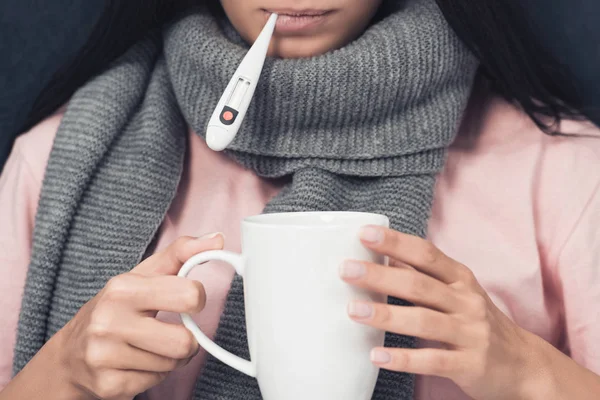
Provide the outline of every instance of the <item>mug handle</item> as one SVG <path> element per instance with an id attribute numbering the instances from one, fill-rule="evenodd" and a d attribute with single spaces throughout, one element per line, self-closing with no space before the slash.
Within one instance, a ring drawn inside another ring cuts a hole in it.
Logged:
<path id="1" fill-rule="evenodd" d="M 193 320 L 189 314 L 182 313 L 181 316 L 184 326 L 190 331 L 198 342 L 206 351 L 219 360 L 229 366 L 243 373 L 252 377 L 256 377 L 256 368 L 253 362 L 246 360 L 227 351 L 215 343 L 203 333 Z M 197 266 L 205 263 L 209 261 L 223 261 L 233 266 L 238 275 L 243 276 L 244 270 L 244 264 L 242 255 L 226 251 L 217 250 L 213 251 L 209 251 L 198 254 L 189 259 L 183 266 L 177 275 L 180 277 L 187 277 L 191 270 Z"/>

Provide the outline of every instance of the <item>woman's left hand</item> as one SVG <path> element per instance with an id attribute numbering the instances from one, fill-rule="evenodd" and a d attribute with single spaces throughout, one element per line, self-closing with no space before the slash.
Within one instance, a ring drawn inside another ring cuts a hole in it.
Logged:
<path id="1" fill-rule="evenodd" d="M 385 369 L 417 374 L 441 376 L 451 379 L 467 394 L 476 399 L 515 399 L 528 398 L 525 394 L 531 387 L 531 380 L 539 374 L 540 364 L 536 344 L 539 338 L 519 327 L 495 306 L 470 269 L 447 256 L 429 242 L 417 237 L 378 227 L 365 227 L 361 236 L 364 245 L 376 252 L 389 257 L 391 267 L 362 262 L 348 261 L 341 266 L 341 276 L 347 283 L 411 302 L 416 306 L 407 307 L 372 303 L 350 303 L 348 311 L 353 320 L 387 331 L 442 343 L 444 348 L 428 349 L 377 348 L 372 351 L 372 362 Z"/>

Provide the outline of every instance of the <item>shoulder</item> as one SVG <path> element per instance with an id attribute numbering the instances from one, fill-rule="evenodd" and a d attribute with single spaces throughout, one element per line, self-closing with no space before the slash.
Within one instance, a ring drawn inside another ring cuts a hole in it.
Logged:
<path id="1" fill-rule="evenodd" d="M 29 131 L 22 134 L 16 140 L 13 148 L 13 152 L 18 154 L 22 162 L 26 163 L 29 170 L 35 180 L 41 183 L 42 182 L 54 140 L 64 113 L 60 111 L 44 120 Z"/>
<path id="2" fill-rule="evenodd" d="M 552 136 L 545 133 L 521 110 L 516 106 L 497 96 L 486 93 L 475 93 L 471 100 L 457 140 L 453 148 L 458 149 L 466 147 L 483 151 L 499 152 L 506 151 L 514 151 L 525 148 L 537 147 L 554 152 L 575 151 L 588 153 L 596 156 L 600 154 L 600 129 L 590 122 L 585 120 L 578 121 L 570 120 L 563 120 L 557 130 L 563 136 Z"/>
<path id="3" fill-rule="evenodd" d="M 499 97 L 490 96 L 475 105 L 471 104 L 457 140 L 452 148 L 452 152 L 484 157 L 495 157 L 501 160 L 513 158 L 524 163 L 535 161 L 540 172 L 549 172 L 564 179 L 581 176 L 597 181 L 600 177 L 600 129 L 589 121 L 563 120 L 557 129 L 562 135 L 549 135 L 544 132 L 520 109 Z"/>
<path id="4" fill-rule="evenodd" d="M 482 154 L 495 155 L 501 161 L 513 158 L 515 162 L 521 162 L 523 174 L 530 166 L 544 184 L 544 177 L 548 178 L 546 183 L 555 186 L 560 186 L 563 190 L 569 188 L 579 188 L 574 192 L 583 192 L 587 189 L 594 189 L 600 181 L 600 129 L 588 121 L 563 120 L 557 130 L 562 135 L 550 135 L 542 131 L 529 117 L 516 107 L 500 98 L 495 97 L 488 100 L 478 127 L 479 139 L 475 142 L 473 150 Z"/>

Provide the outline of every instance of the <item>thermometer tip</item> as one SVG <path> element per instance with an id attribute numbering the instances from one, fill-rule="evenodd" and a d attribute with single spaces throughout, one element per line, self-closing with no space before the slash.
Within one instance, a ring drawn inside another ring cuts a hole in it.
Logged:
<path id="1" fill-rule="evenodd" d="M 230 134 L 227 130 L 217 126 L 210 126 L 207 130 L 206 138 L 206 142 L 209 148 L 214 151 L 222 151 L 228 146 L 231 141 Z"/>

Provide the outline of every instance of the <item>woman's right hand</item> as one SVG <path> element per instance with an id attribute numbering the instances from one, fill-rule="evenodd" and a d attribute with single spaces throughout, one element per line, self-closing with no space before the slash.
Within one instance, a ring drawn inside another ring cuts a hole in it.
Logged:
<path id="1" fill-rule="evenodd" d="M 198 239 L 181 237 L 165 250 L 150 257 L 129 272 L 112 278 L 94 298 L 84 305 L 71 321 L 55 335 L 59 352 L 59 363 L 71 379 L 71 383 L 84 397 L 117 400 L 128 400 L 161 382 L 172 371 L 187 364 L 198 351 L 198 344 L 192 335 L 184 326 L 165 323 L 155 319 L 157 312 L 162 311 L 193 314 L 203 310 L 205 303 L 205 292 L 201 283 L 175 276 L 184 263 L 195 254 L 209 250 L 223 249 L 223 235 L 214 234 Z"/>

